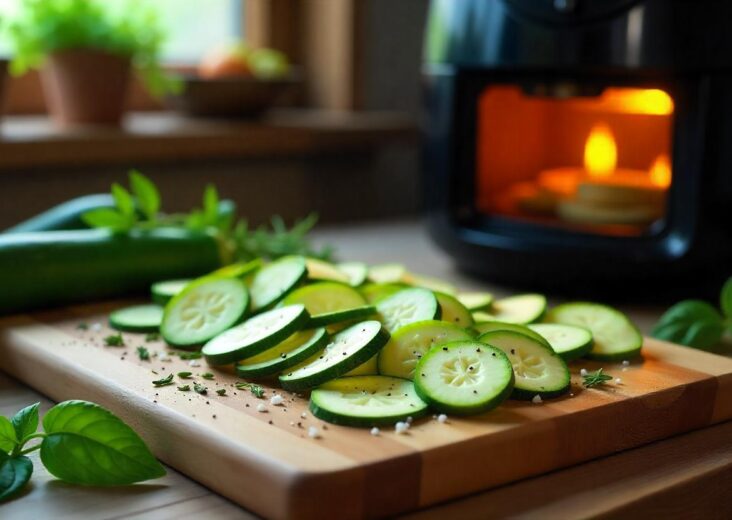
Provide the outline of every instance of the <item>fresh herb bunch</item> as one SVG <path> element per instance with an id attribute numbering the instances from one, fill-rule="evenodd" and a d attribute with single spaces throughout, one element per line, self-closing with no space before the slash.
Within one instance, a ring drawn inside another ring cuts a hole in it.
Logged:
<path id="1" fill-rule="evenodd" d="M 75 400 L 59 403 L 48 411 L 43 419 L 43 432 L 37 432 L 39 423 L 39 402 L 21 410 L 9 419 L 0 415 L 0 502 L 14 497 L 25 487 L 33 471 L 33 463 L 26 455 L 39 449 L 42 463 L 50 473 L 61 480 L 79 485 L 102 486 L 126 485 L 163 476 L 167 473 L 162 465 L 158 462 L 140 437 L 120 419 L 107 410 L 96 404 L 86 401 Z M 28 443 L 37 439 L 42 441 L 27 448 Z"/>
<path id="2" fill-rule="evenodd" d="M 56 51 L 68 49 L 94 49 L 130 58 L 152 94 L 158 96 L 179 90 L 180 82 L 167 75 L 160 66 L 159 55 L 165 36 L 156 13 L 149 3 L 133 0 L 112 3 L 95 0 L 24 0 L 18 17 L 9 24 L 8 31 L 14 46 L 14 55 L 10 68 L 12 74 L 21 75 L 30 69 L 40 67 L 48 55 Z"/>
<path id="3" fill-rule="evenodd" d="M 732 277 L 730 277 L 723 286 L 720 296 L 721 311 L 705 301 L 697 300 L 685 300 L 674 305 L 664 313 L 652 331 L 653 336 L 660 339 L 702 349 L 711 348 L 720 343 L 725 334 L 732 335 Z"/>
<path id="4" fill-rule="evenodd" d="M 84 222 L 91 227 L 109 229 L 118 233 L 125 233 L 137 229 L 143 230 L 164 227 L 175 227 L 210 233 L 215 236 L 232 261 L 248 261 L 259 257 L 274 259 L 288 255 L 302 255 L 328 260 L 333 256 L 333 249 L 329 246 L 317 249 L 310 242 L 308 234 L 317 222 L 317 215 L 313 214 L 295 223 L 289 230 L 280 216 L 272 217 L 271 228 L 266 226 L 250 229 L 246 220 L 236 220 L 235 213 L 224 207 L 215 186 L 209 185 L 205 187 L 201 208 L 197 208 L 186 214 L 166 214 L 161 212 L 161 197 L 158 189 L 153 182 L 138 171 L 134 170 L 129 172 L 130 190 L 117 183 L 112 184 L 111 192 L 117 208 L 102 208 L 91 210 L 83 215 Z"/>

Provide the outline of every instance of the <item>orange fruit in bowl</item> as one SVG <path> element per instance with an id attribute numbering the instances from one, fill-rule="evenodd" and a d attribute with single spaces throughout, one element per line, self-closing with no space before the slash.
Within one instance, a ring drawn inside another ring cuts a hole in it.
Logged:
<path id="1" fill-rule="evenodd" d="M 217 48 L 206 54 L 201 61 L 198 68 L 198 73 L 200 77 L 210 79 L 232 77 L 249 77 L 253 75 L 249 60 L 250 49 L 242 43 Z"/>

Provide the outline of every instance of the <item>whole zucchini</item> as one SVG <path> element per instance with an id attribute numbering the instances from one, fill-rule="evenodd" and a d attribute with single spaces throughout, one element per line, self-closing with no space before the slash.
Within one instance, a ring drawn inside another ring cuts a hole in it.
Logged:
<path id="1" fill-rule="evenodd" d="M 216 240 L 209 234 L 174 228 L 162 228 L 149 231 L 134 231 L 127 234 L 114 234 L 106 230 L 98 229 L 9 234 L 0 235 L 0 315 L 71 303 L 95 300 L 148 291 L 151 283 L 159 280 L 190 277 L 204 274 L 223 265 L 221 251 Z"/>

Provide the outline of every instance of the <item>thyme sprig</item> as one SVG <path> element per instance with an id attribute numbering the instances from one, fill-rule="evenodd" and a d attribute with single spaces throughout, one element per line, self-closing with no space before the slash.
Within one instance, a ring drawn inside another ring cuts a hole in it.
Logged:
<path id="1" fill-rule="evenodd" d="M 594 372 L 590 372 L 583 376 L 583 384 L 586 388 L 590 388 L 602 385 L 606 382 L 613 379 L 612 376 L 603 373 L 603 369 L 601 368 Z"/>

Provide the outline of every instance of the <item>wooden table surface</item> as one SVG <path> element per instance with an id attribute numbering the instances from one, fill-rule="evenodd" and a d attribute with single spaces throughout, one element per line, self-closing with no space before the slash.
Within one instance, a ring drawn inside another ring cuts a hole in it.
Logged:
<path id="1" fill-rule="evenodd" d="M 411 514 L 407 518 L 422 519 L 499 518 L 512 517 L 546 519 L 591 518 L 732 518 L 732 421 L 719 425 L 492 490 Z M 97 489 L 66 485 L 55 480 L 43 468 L 34 451 L 35 472 L 28 489 L 20 498 L 0 506 L 0 519 L 44 518 L 143 519 L 192 518 L 201 519 L 256 518 L 252 514 L 169 468 L 167 477 L 149 483 L 121 488 Z M 339 256 L 344 259 L 358 259 L 373 263 L 388 261 L 405 262 L 415 271 L 451 280 L 461 287 L 493 290 L 498 296 L 507 291 L 466 277 L 452 268 L 449 259 L 432 246 L 420 225 L 414 222 L 351 226 L 322 230 L 317 237 L 337 245 Z M 0 414 L 8 416 L 29 403 L 40 401 L 42 413 L 54 403 L 19 382 L 0 374 Z M 646 333 L 662 309 L 649 307 L 626 309 Z"/>

